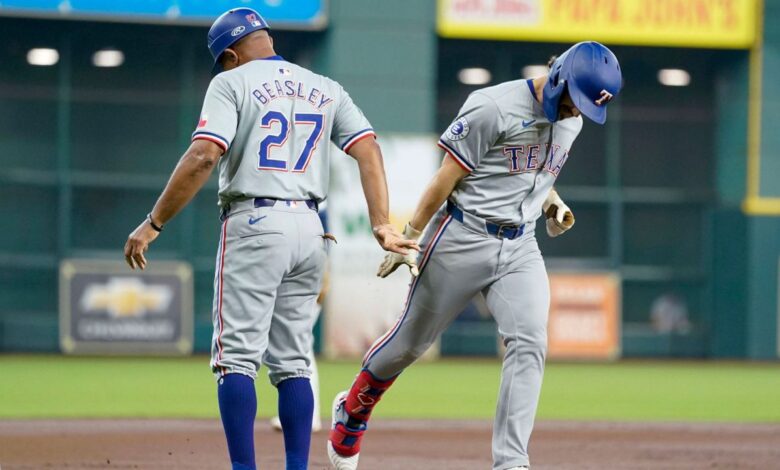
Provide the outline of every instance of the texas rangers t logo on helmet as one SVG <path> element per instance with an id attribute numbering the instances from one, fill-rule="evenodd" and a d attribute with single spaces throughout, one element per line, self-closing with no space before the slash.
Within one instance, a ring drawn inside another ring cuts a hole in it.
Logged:
<path id="1" fill-rule="evenodd" d="M 613 94 L 609 93 L 607 90 L 603 89 L 600 93 L 600 98 L 596 100 L 595 99 L 595 104 L 599 106 L 603 106 L 609 102 L 613 99 Z"/>

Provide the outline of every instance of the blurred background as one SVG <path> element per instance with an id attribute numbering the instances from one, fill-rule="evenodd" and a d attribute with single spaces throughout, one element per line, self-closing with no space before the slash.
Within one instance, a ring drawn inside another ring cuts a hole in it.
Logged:
<path id="1" fill-rule="evenodd" d="M 55 353 L 207 353 L 210 345 L 213 272 L 218 234 L 215 178 L 165 230 L 148 255 L 156 268 L 143 277 L 122 269 L 122 249 L 128 234 L 150 210 L 193 131 L 211 74 L 205 35 L 212 20 L 232 5 L 258 8 L 271 25 L 277 52 L 287 59 L 339 81 L 371 120 L 386 154 L 394 219 L 401 227 L 441 158 L 434 143 L 473 89 L 542 74 L 548 58 L 582 39 L 600 40 L 612 48 L 622 63 L 625 86 L 603 127 L 587 121 L 556 187 L 578 217 L 574 230 L 555 240 L 537 233 L 552 278 L 551 357 L 613 359 L 621 357 L 778 359 L 778 274 L 780 255 L 780 136 L 777 132 L 780 96 L 772 78 L 780 74 L 780 2 L 751 0 L 683 2 L 616 1 L 598 11 L 588 1 L 516 0 L 310 0 L 160 1 L 132 2 L 13 0 L 0 2 L 0 206 L 0 351 Z M 336 155 L 329 211 L 332 230 L 341 242 L 333 251 L 331 288 L 322 325 L 317 326 L 317 350 L 336 358 L 357 356 L 396 318 L 408 278 L 398 273 L 383 285 L 372 277 L 382 255 L 372 240 L 353 163 Z M 494 324 L 477 298 L 444 335 L 434 354 L 488 356 L 501 354 Z M 342 327 L 354 323 L 355 335 Z"/>

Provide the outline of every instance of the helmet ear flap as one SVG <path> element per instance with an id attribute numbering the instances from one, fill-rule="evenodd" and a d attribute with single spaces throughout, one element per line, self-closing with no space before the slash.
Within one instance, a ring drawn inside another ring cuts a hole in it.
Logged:
<path id="1" fill-rule="evenodd" d="M 561 67 L 561 63 L 557 63 L 553 65 L 553 68 L 550 74 L 548 79 L 552 84 L 553 87 L 558 86 L 559 82 L 560 73 Z"/>
<path id="2" fill-rule="evenodd" d="M 566 87 L 565 79 L 562 81 L 561 73 L 565 59 L 568 54 L 564 53 L 555 60 L 552 65 L 549 73 L 548 78 L 543 90 L 543 108 L 545 115 L 550 122 L 555 122 L 558 118 L 558 106 Z"/>

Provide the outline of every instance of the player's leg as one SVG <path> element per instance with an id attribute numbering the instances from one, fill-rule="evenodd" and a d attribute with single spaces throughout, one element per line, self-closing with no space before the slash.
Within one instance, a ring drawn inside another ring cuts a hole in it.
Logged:
<path id="1" fill-rule="evenodd" d="M 309 355 L 311 373 L 310 380 L 313 396 L 314 403 L 312 421 L 312 432 L 319 432 L 322 428 L 319 377 L 318 368 L 314 350 L 312 343 Z M 281 421 L 278 414 L 270 419 L 270 424 L 272 428 L 278 431 L 282 431 Z M 319 313 L 317 317 L 321 316 L 322 309 L 322 305 L 318 303 L 318 307 Z"/>
<path id="2" fill-rule="evenodd" d="M 313 434 L 322 430 L 321 403 L 318 367 L 313 348 L 310 355 L 311 371 L 310 382 L 312 390 L 313 398 L 312 430 Z M 270 424 L 273 429 L 278 431 L 282 431 L 282 425 L 278 414 L 270 419 Z"/>
<path id="3" fill-rule="evenodd" d="M 315 355 L 312 340 L 312 345 L 309 352 L 310 368 L 311 370 L 310 381 L 313 397 L 312 432 L 317 432 L 322 429 L 322 425 L 320 399 L 320 385 L 318 367 Z M 321 310 L 321 306 L 318 304 L 318 310 Z"/>
<path id="4" fill-rule="evenodd" d="M 488 307 L 498 323 L 498 330 L 506 348 L 503 364 L 501 384 L 493 431 L 493 447 L 494 469 L 499 470 L 528 465 L 528 443 L 532 430 L 542 381 L 546 351 L 546 329 L 549 305 L 549 284 L 544 264 L 535 240 L 532 238 L 509 243 L 517 245 L 505 272 L 484 291 Z"/>
<path id="5" fill-rule="evenodd" d="M 257 408 L 254 381 L 268 342 L 268 336 L 275 299 L 275 291 L 281 279 L 289 250 L 281 231 L 259 230 L 247 224 L 244 216 L 256 215 L 252 211 L 232 215 L 223 222 L 215 275 L 215 290 L 213 314 L 214 328 L 211 365 L 218 379 L 218 401 L 231 460 L 235 469 L 255 469 L 253 428 Z"/>
<path id="6" fill-rule="evenodd" d="M 347 458 L 359 454 L 361 440 L 373 409 L 401 372 L 426 352 L 440 334 L 474 295 L 490 282 L 495 269 L 490 261 L 496 257 L 500 242 L 472 232 L 448 217 L 439 217 L 436 229 L 427 233 L 421 244 L 423 251 L 420 258 L 420 275 L 412 281 L 406 303 L 401 316 L 394 327 L 373 344 L 365 356 L 363 367 L 344 398 L 343 403 L 338 402 L 335 423 L 330 435 L 330 444 L 336 454 Z"/>
<path id="7" fill-rule="evenodd" d="M 298 245 L 288 273 L 283 279 L 277 291 L 276 303 L 269 333 L 269 345 L 262 361 L 269 367 L 269 378 L 278 391 L 278 411 L 284 439 L 288 470 L 306 470 L 308 463 L 314 404 L 314 397 L 310 381 L 311 367 L 312 331 L 318 311 L 316 301 L 322 280 L 325 257 L 324 242 L 316 213 L 309 211 L 295 214 L 299 228 Z"/>

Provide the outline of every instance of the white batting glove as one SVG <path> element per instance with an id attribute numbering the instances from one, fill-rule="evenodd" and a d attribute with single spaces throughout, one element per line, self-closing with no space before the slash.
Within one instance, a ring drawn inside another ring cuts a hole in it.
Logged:
<path id="1" fill-rule="evenodd" d="M 563 201 L 553 188 L 549 193 L 543 205 L 544 212 L 546 220 L 546 228 L 547 232 L 550 237 L 556 237 L 571 229 L 575 222 L 575 219 L 571 210 Z"/>
<path id="2" fill-rule="evenodd" d="M 377 276 L 384 278 L 396 270 L 400 265 L 405 264 L 408 266 L 413 277 L 419 276 L 419 270 L 417 264 L 418 251 L 409 249 L 407 255 L 391 252 L 387 253 L 378 270 Z M 404 229 L 403 234 L 404 238 L 417 241 L 423 232 L 413 228 L 408 222 Z"/>

